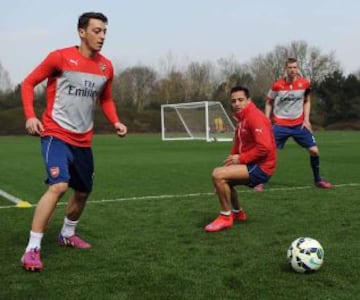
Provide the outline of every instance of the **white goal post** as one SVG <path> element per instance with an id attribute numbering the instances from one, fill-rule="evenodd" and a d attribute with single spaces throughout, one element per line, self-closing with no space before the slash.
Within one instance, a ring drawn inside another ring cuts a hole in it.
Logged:
<path id="1" fill-rule="evenodd" d="M 161 105 L 161 117 L 162 139 L 163 141 L 176 140 L 195 140 L 218 141 L 232 141 L 234 134 L 234 125 L 220 101 L 202 101 L 200 102 L 193 102 L 170 104 L 165 104 Z"/>

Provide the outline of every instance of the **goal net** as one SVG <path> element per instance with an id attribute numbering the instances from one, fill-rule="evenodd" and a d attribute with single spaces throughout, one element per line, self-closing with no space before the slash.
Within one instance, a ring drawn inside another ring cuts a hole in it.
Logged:
<path id="1" fill-rule="evenodd" d="M 161 114 L 162 140 L 195 140 L 218 141 L 232 141 L 234 133 L 234 125 L 220 102 L 214 101 L 204 101 L 200 102 L 195 102 L 171 104 L 167 104 L 161 105 Z"/>

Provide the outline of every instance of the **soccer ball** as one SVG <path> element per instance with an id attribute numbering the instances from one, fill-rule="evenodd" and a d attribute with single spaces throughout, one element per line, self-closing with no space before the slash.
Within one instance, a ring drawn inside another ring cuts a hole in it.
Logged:
<path id="1" fill-rule="evenodd" d="M 323 248 L 320 243 L 316 240 L 312 238 L 308 237 L 300 237 L 293 241 L 287 251 L 287 258 L 289 263 L 293 270 L 300 273 L 308 273 L 317 271 L 322 265 L 324 260 L 324 252 Z"/>

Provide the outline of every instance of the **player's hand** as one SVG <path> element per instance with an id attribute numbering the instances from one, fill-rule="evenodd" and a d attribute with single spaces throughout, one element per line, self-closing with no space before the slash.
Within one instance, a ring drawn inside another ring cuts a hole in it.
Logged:
<path id="1" fill-rule="evenodd" d="M 127 126 L 122 123 L 119 122 L 114 124 L 114 127 L 118 136 L 121 137 L 125 137 L 127 133 Z"/>
<path id="2" fill-rule="evenodd" d="M 227 166 L 238 164 L 240 163 L 239 159 L 239 155 L 237 154 L 235 155 L 229 155 L 225 161 L 224 160 L 224 165 Z"/>
<path id="3" fill-rule="evenodd" d="M 26 120 L 25 129 L 26 127 L 27 132 L 31 135 L 40 135 L 44 130 L 43 124 L 41 122 L 38 118 L 34 117 Z"/>
<path id="4" fill-rule="evenodd" d="M 304 120 L 302 126 L 303 129 L 304 127 L 307 128 L 311 133 L 312 131 L 312 127 L 310 121 L 308 121 Z"/>

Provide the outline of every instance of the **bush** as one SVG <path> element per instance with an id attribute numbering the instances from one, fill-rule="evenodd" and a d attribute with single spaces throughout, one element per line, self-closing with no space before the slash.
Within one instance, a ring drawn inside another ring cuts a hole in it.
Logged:
<path id="1" fill-rule="evenodd" d="M 348 120 L 344 121 L 340 121 L 329 125 L 324 129 L 329 130 L 360 130 L 360 121 L 358 120 Z"/>

